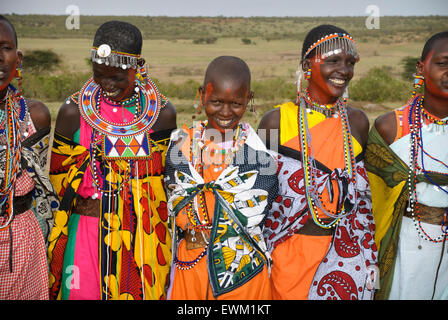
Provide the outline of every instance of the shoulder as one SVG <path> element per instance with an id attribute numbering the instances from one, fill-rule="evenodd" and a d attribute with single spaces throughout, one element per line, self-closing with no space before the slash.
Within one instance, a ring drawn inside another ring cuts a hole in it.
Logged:
<path id="1" fill-rule="evenodd" d="M 48 108 L 43 102 L 36 100 L 25 98 L 31 118 L 36 129 L 37 130 L 41 129 L 48 128 L 51 126 L 51 116 L 50 112 Z"/>
<path id="2" fill-rule="evenodd" d="M 80 125 L 80 114 L 78 106 L 75 102 L 68 98 L 62 105 L 59 109 L 58 114 L 56 119 L 55 130 L 57 133 L 67 138 L 72 139 L 75 132 L 79 129 Z"/>
<path id="3" fill-rule="evenodd" d="M 157 120 L 153 127 L 154 132 L 155 131 L 160 131 L 168 129 L 172 129 L 177 128 L 177 115 L 176 110 L 173 104 L 169 101 L 168 101 L 165 106 L 161 109 Z"/>
<path id="4" fill-rule="evenodd" d="M 374 125 L 376 129 L 381 136 L 387 144 L 391 145 L 394 141 L 397 133 L 397 127 L 396 116 L 394 111 L 392 111 L 387 113 L 380 116 L 375 120 Z"/>
<path id="5" fill-rule="evenodd" d="M 260 121 L 258 128 L 258 130 L 261 129 L 279 129 L 280 127 L 280 108 L 276 108 L 269 111 L 264 115 Z"/>
<path id="6" fill-rule="evenodd" d="M 367 142 L 369 129 L 370 125 L 369 120 L 365 112 L 360 109 L 355 108 L 348 106 L 347 109 L 348 120 L 349 120 L 351 130 L 353 135 L 364 148 Z"/>
<path id="7" fill-rule="evenodd" d="M 351 125 L 355 127 L 361 132 L 367 132 L 368 134 L 370 124 L 369 121 L 368 117 L 364 111 L 360 109 L 348 106 L 347 111 L 347 112 L 349 119 Z"/>

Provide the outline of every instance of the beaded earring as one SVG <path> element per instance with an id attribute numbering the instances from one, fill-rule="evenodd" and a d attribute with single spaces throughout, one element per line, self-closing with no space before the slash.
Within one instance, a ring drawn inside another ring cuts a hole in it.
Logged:
<path id="1" fill-rule="evenodd" d="M 198 101 L 200 102 L 195 102 L 193 106 L 195 110 L 198 115 L 202 113 L 202 92 L 201 94 L 199 90 L 197 90 L 195 98 L 196 101 Z M 199 96 L 199 100 L 198 99 Z"/>
<path id="2" fill-rule="evenodd" d="M 416 96 L 417 92 L 418 89 L 421 88 L 424 83 L 424 76 L 418 75 L 414 73 L 413 76 L 413 85 L 414 89 L 412 93 L 412 98 Z"/>
<path id="3" fill-rule="evenodd" d="M 253 96 L 250 100 L 250 112 L 254 113 L 255 111 L 254 99 Z"/>
<path id="4" fill-rule="evenodd" d="M 304 77 L 305 77 L 306 80 L 309 80 L 311 77 L 311 68 L 309 68 L 305 73 Z"/>
<path id="5" fill-rule="evenodd" d="M 15 77 L 17 81 L 18 88 L 18 94 L 21 95 L 22 95 L 22 64 L 20 63 L 16 68 L 16 73 Z"/>

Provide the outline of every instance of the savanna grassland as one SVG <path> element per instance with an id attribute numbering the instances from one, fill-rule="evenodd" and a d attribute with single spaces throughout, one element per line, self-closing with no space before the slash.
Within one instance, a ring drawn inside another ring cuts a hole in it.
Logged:
<path id="1" fill-rule="evenodd" d="M 109 20 L 121 20 L 131 22 L 140 28 L 144 37 L 143 56 L 147 61 L 151 76 L 159 86 L 161 92 L 173 102 L 178 112 L 178 125 L 191 123 L 196 90 L 202 81 L 206 67 L 211 60 L 220 55 L 233 55 L 243 58 L 252 70 L 252 88 L 255 93 L 256 113 L 246 112 L 245 119 L 256 127 L 261 116 L 274 105 L 293 99 L 295 95 L 295 72 L 298 65 L 302 42 L 309 29 L 320 24 L 334 24 L 350 32 L 355 39 L 361 59 L 355 68 L 355 75 L 350 85 L 350 103 L 354 106 L 365 110 L 372 122 L 375 117 L 406 102 L 411 90 L 410 74 L 427 38 L 436 32 L 448 30 L 448 18 L 439 16 L 419 17 L 380 17 L 380 29 L 367 29 L 365 25 L 366 17 L 320 17 L 306 18 L 298 17 L 276 18 L 176 17 L 133 17 L 81 16 L 79 30 L 68 30 L 65 26 L 67 16 L 21 15 L 9 15 L 8 17 L 16 27 L 19 39 L 19 47 L 24 53 L 24 90 L 27 95 L 42 100 L 50 107 L 54 121 L 59 107 L 66 97 L 80 88 L 85 80 L 91 76 L 89 58 L 94 33 L 100 24 Z M 25 58 L 37 50 L 51 50 L 60 60 L 47 68 L 32 68 Z M 406 59 L 412 63 L 405 64 Z"/>

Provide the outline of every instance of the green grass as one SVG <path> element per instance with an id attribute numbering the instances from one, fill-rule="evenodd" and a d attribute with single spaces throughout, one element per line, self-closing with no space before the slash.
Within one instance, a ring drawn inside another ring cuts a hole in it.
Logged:
<path id="1" fill-rule="evenodd" d="M 27 51 L 39 49 L 43 50 L 51 49 L 61 57 L 62 63 L 61 67 L 44 77 L 60 77 L 65 83 L 54 90 L 51 95 L 42 96 L 41 100 L 49 106 L 54 121 L 63 99 L 56 101 L 53 97 L 64 95 L 79 82 L 78 90 L 82 85 L 81 78 L 90 73 L 90 67 L 86 60 L 89 56 L 94 33 L 100 24 L 108 20 L 123 20 L 133 23 L 141 29 L 144 39 L 142 56 L 146 59 L 151 77 L 161 83 L 162 93 L 166 94 L 176 107 L 178 116 L 178 126 L 184 123 L 190 124 L 194 120 L 201 119 L 204 115 L 193 117 L 193 106 L 196 86 L 203 81 L 203 76 L 207 66 L 213 58 L 222 55 L 232 55 L 240 57 L 246 61 L 251 69 L 255 96 L 256 113 L 246 112 L 244 119 L 256 127 L 263 114 L 275 105 L 294 98 L 295 74 L 299 60 L 299 54 L 304 36 L 314 26 L 324 23 L 334 24 L 343 28 L 351 33 L 357 42 L 360 59 L 355 68 L 355 73 L 352 84 L 366 77 L 373 68 L 386 66 L 390 75 L 395 79 L 400 79 L 403 69 L 401 62 L 404 57 L 418 57 L 427 38 L 436 32 L 448 29 L 448 18 L 435 16 L 423 17 L 381 17 L 381 30 L 369 30 L 365 28 L 365 17 L 351 17 L 273 18 L 175 17 L 109 17 L 81 16 L 81 30 L 66 30 L 65 25 L 66 16 L 18 15 L 7 15 L 15 26 L 19 37 L 19 47 L 26 56 Z M 386 101 L 365 110 L 371 120 L 380 114 L 405 103 L 403 96 L 396 100 L 395 95 Z M 214 44 L 193 44 L 196 38 L 217 38 Z M 372 101 L 352 101 L 354 106 L 362 109 L 373 102 Z M 24 72 L 25 93 L 27 92 L 27 76 L 38 84 L 39 78 Z M 31 97 L 39 98 L 40 91 L 31 91 L 32 87 L 39 88 L 30 84 L 28 88 Z M 251 44 L 244 44 L 242 38 L 250 39 Z M 50 83 L 58 78 L 45 80 Z M 192 91 L 180 94 L 182 90 Z M 66 80 L 63 75 L 73 78 Z M 179 98 L 188 96 L 192 99 Z"/>

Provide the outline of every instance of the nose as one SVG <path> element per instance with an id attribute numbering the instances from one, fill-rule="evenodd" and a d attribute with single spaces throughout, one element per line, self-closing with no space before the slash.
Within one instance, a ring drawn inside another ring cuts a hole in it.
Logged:
<path id="1" fill-rule="evenodd" d="M 223 103 L 223 106 L 222 106 L 220 114 L 224 117 L 228 117 L 232 115 L 232 111 L 231 106 L 229 103 Z"/>

